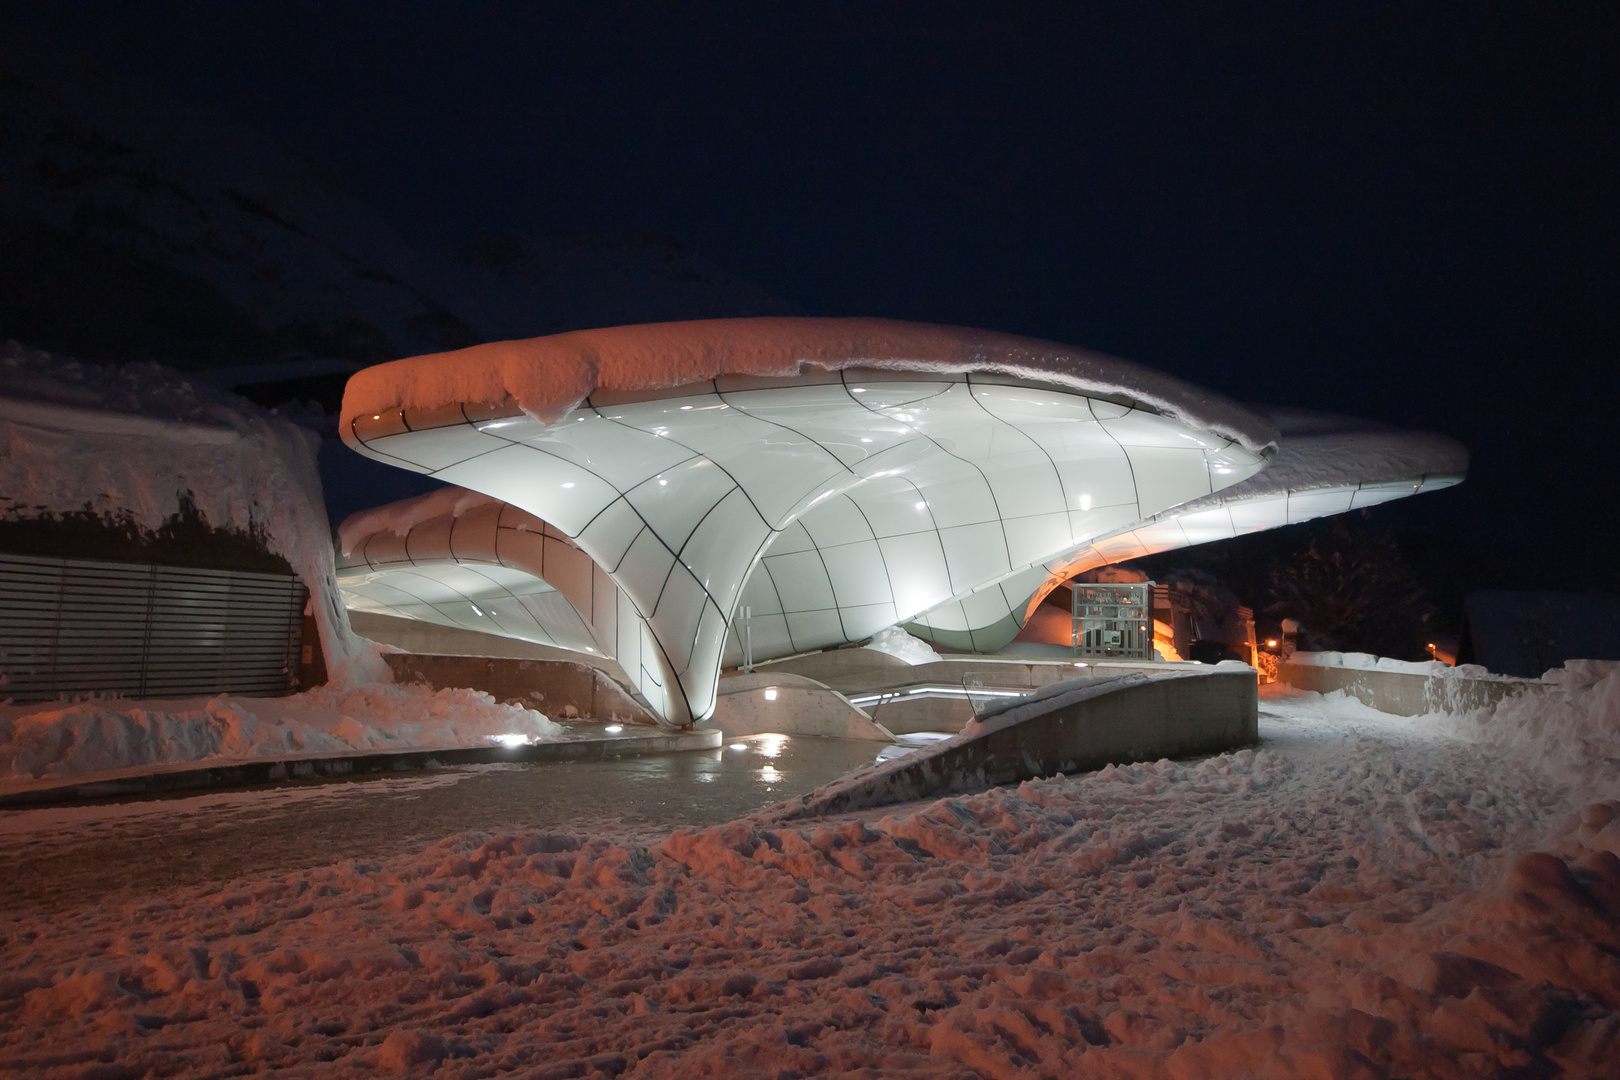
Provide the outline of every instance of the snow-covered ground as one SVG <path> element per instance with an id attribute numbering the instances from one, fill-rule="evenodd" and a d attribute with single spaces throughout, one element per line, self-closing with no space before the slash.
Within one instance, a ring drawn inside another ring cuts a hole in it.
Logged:
<path id="1" fill-rule="evenodd" d="M 114 772 L 123 773 L 185 763 L 212 764 L 253 758 L 488 745 L 494 739 L 542 741 L 560 736 L 565 730 L 537 711 L 498 701 L 481 691 L 373 683 L 350 689 L 327 686 L 289 697 L 261 698 L 226 695 L 177 701 L 100 699 L 68 704 L 0 706 L 0 792 Z"/>
<path id="2" fill-rule="evenodd" d="M 649 848 L 603 836 L 459 834 L 414 857 L 344 863 L 58 913 L 48 924 L 0 926 L 0 1069 L 9 1075 L 216 1074 L 277 1067 L 301 1074 L 805 1076 L 833 1072 L 925 1076 L 1382 1076 L 1615 1075 L 1620 1033 L 1620 675 L 1610 672 L 1471 719 L 1388 717 L 1344 698 L 1267 693 L 1261 747 L 1190 764 L 1146 763 L 785 828 L 749 820 L 671 835 Z M 1579 727 L 1585 760 L 1553 752 Z"/>

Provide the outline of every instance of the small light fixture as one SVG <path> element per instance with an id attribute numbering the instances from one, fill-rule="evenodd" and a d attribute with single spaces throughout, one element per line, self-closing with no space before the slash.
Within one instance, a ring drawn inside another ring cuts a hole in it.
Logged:
<path id="1" fill-rule="evenodd" d="M 748 749 L 747 744 L 745 743 L 731 743 L 728 748 L 734 751 L 744 751 Z"/>
<path id="2" fill-rule="evenodd" d="M 576 485 L 572 482 L 565 482 L 560 486 L 565 489 L 571 489 Z"/>
<path id="3" fill-rule="evenodd" d="M 767 688 L 764 692 L 764 698 L 768 701 L 774 701 L 777 697 L 777 692 L 776 688 Z"/>
<path id="4" fill-rule="evenodd" d="M 623 731 L 622 725 L 616 724 L 610 724 L 603 729 L 605 733 L 612 734 L 617 734 Z"/>

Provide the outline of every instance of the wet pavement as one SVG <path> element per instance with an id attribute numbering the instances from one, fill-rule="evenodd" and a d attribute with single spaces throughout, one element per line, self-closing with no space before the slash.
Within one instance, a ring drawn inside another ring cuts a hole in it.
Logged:
<path id="1" fill-rule="evenodd" d="M 457 832 L 549 831 L 651 843 L 675 828 L 719 823 L 815 788 L 877 758 L 880 743 L 763 734 L 711 750 L 597 761 L 476 765 L 391 777 L 307 782 L 181 797 L 159 797 L 102 804 L 0 812 L 0 921 L 93 903 L 113 903 L 250 873 L 292 870 L 352 858 L 373 859 L 414 852 Z"/>

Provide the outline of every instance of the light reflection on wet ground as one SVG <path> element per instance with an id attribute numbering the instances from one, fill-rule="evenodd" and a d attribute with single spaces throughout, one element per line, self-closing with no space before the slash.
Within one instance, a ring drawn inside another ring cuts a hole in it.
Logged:
<path id="1" fill-rule="evenodd" d="M 811 790 L 875 759 L 883 743 L 764 734 L 712 750 L 603 761 L 469 766 L 397 777 L 317 782 L 101 805 L 0 812 L 0 925 L 7 916 L 98 901 L 107 902 L 260 871 L 288 870 L 350 858 L 372 859 L 421 850 L 442 837 L 464 831 L 549 831 L 650 843 L 677 827 L 716 824 Z"/>

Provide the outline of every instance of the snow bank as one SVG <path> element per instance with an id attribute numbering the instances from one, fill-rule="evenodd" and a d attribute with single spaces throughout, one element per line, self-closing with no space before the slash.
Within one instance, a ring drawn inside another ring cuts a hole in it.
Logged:
<path id="1" fill-rule="evenodd" d="M 877 632 L 864 647 L 900 659 L 913 666 L 931 663 L 941 660 L 939 654 L 926 642 L 910 634 L 898 625 Z"/>
<path id="2" fill-rule="evenodd" d="M 1434 719 L 1445 731 L 1484 745 L 1504 760 L 1518 761 L 1557 782 L 1594 796 L 1613 789 L 1615 775 L 1620 772 L 1620 663 L 1605 661 L 1573 661 L 1546 674 L 1533 692 L 1507 698 L 1493 708 L 1460 715 L 1441 714 Z"/>
<path id="3" fill-rule="evenodd" d="M 537 711 L 500 703 L 481 691 L 375 684 L 354 688 L 322 687 L 287 698 L 255 698 L 221 695 L 207 700 L 131 702 L 101 699 L 62 706 L 0 706 L 0 783 L 71 777 L 150 766 L 297 755 L 481 746 L 500 736 L 520 736 L 531 742 L 556 738 L 565 730 Z"/>
<path id="4" fill-rule="evenodd" d="M 1356 670 L 1373 670 L 1422 675 L 1504 682 L 1528 683 L 1534 681 L 1553 686 L 1578 687 L 1589 686 L 1609 674 L 1620 662 L 1600 660 L 1572 659 L 1560 667 L 1547 670 L 1538 680 L 1527 680 L 1519 677 L 1493 673 L 1483 666 L 1471 664 L 1450 665 L 1440 661 L 1405 661 L 1358 652 L 1293 652 L 1287 662 L 1298 665 Z"/>
<path id="5" fill-rule="evenodd" d="M 1050 342 L 981 330 L 868 318 L 799 318 L 777 317 L 675 322 L 586 330 L 415 357 L 365 369 L 349 380 L 343 405 L 342 431 L 357 417 L 405 408 L 426 409 L 461 403 L 500 403 L 512 397 L 523 411 L 545 423 L 554 423 L 596 390 L 627 391 L 674 388 L 709 381 L 723 374 L 790 378 L 810 372 L 865 368 L 923 373 L 987 373 L 1037 380 L 1083 393 L 1124 395 L 1197 427 L 1235 439 L 1253 451 L 1276 444 L 1276 430 L 1269 419 L 1230 400 L 1138 364 Z"/>
<path id="6" fill-rule="evenodd" d="M 1318 652 L 1294 652 L 1286 661 L 1295 665 L 1356 670 L 1371 670 L 1433 676 L 1507 681 L 1511 677 L 1495 675 L 1480 665 L 1450 665 L 1440 661 L 1404 661 L 1365 653 L 1328 651 Z"/>
<path id="7" fill-rule="evenodd" d="M 1515 761 L 1354 704 L 1307 694 L 1267 698 L 1267 745 L 1190 764 L 1146 763 L 848 818 L 783 827 L 747 821 L 671 835 L 653 847 L 548 833 L 459 834 L 415 855 L 257 876 L 208 887 L 62 909 L 10 926 L 0 945 L 0 1037 L 12 1072 L 44 1071 L 70 1058 L 87 1074 L 106 1061 L 135 1076 L 182 1060 L 197 1074 L 248 1071 L 485 1075 L 543 1063 L 545 1075 L 723 1076 L 1102 1077 L 1611 1075 L 1620 1054 L 1620 803 L 1565 804 Z"/>
<path id="8" fill-rule="evenodd" d="M 308 588 L 330 679 L 348 687 L 390 678 L 374 646 L 351 631 L 336 586 L 333 554 L 316 461 L 319 437 L 230 394 L 151 363 L 112 368 L 81 363 L 7 342 L 0 350 L 0 516 L 23 519 L 84 511 L 128 518 L 153 532 L 180 511 L 180 499 L 188 494 L 205 520 L 216 528 L 262 534 L 270 550 L 286 559 Z"/>

